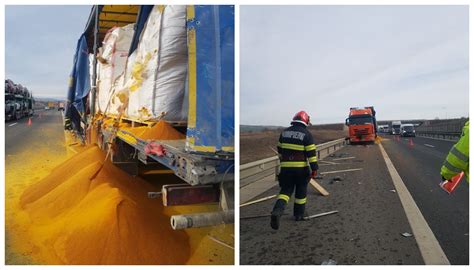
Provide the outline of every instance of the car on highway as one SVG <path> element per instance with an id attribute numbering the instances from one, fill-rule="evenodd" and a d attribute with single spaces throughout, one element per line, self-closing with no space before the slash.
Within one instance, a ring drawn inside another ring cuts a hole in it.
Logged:
<path id="1" fill-rule="evenodd" d="M 415 129 L 413 124 L 402 124 L 400 130 L 400 135 L 404 137 L 414 137 L 416 136 Z"/>

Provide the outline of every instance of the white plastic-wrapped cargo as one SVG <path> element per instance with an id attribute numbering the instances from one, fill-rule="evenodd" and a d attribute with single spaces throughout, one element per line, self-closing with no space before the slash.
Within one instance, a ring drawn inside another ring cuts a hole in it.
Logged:
<path id="1" fill-rule="evenodd" d="M 110 114 L 117 114 L 117 106 L 112 106 L 113 90 L 113 86 L 118 83 L 119 76 L 124 73 L 127 61 L 128 52 L 134 33 L 133 24 L 122 27 L 116 27 L 106 35 L 99 57 L 97 75 L 97 106 L 96 111 L 98 112 Z"/>
<path id="2" fill-rule="evenodd" d="M 160 118 L 170 121 L 179 121 L 183 120 L 182 108 L 184 95 L 187 70 L 187 45 L 186 22 L 186 6 L 176 6 L 155 6 L 150 14 L 140 38 L 137 49 L 129 56 L 125 77 L 125 85 L 124 89 L 128 89 L 128 106 L 127 117 L 142 121 Z"/>

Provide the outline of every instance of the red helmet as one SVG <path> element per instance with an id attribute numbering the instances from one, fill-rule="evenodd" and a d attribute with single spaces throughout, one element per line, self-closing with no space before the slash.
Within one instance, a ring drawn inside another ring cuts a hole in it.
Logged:
<path id="1" fill-rule="evenodd" d="M 304 111 L 299 111 L 301 112 L 296 113 L 291 123 L 296 122 L 304 124 L 306 126 L 310 125 L 310 118 L 308 114 Z"/>

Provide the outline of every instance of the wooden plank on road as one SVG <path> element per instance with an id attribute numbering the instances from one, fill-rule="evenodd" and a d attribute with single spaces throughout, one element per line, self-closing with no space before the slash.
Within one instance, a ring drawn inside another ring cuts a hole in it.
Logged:
<path id="1" fill-rule="evenodd" d="M 310 182 L 310 183 L 318 192 L 324 196 L 328 196 L 329 194 L 330 193 L 326 191 L 321 185 L 317 183 L 315 179 L 311 179 Z"/>
<path id="2" fill-rule="evenodd" d="M 259 199 L 245 203 L 240 205 L 240 207 L 242 207 L 250 205 L 261 202 L 271 199 L 276 197 L 278 195 L 273 195 L 269 196 Z"/>

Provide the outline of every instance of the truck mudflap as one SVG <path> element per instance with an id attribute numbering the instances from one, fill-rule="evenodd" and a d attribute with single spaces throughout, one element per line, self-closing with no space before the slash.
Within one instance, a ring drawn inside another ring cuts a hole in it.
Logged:
<path id="1" fill-rule="evenodd" d="M 190 185 L 197 185 L 214 184 L 234 180 L 234 159 L 233 155 L 225 154 L 204 154 L 190 153 L 185 150 L 185 140 L 143 140 L 135 136 L 131 133 L 120 129 L 117 133 L 117 138 L 134 148 L 137 154 L 138 160 L 145 164 L 152 164 L 157 162 L 165 166 L 173 171 L 175 175 L 179 177 Z M 109 137 L 114 135 L 108 130 L 104 130 L 104 141 L 108 141 Z"/>

